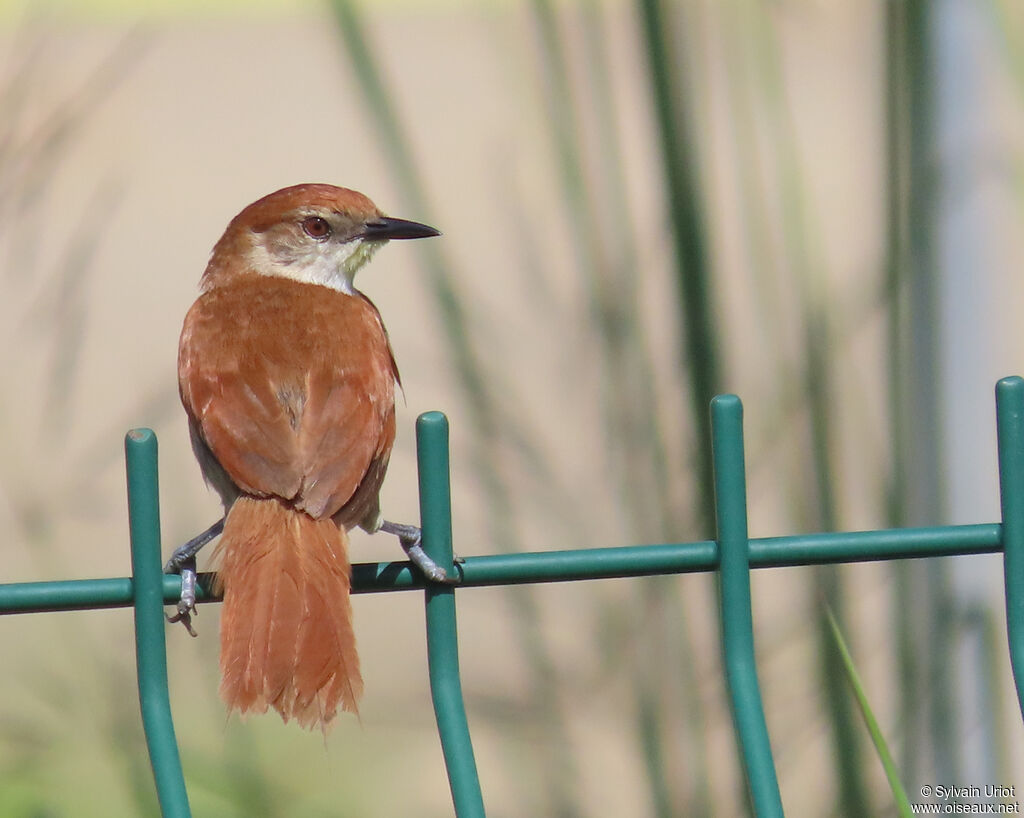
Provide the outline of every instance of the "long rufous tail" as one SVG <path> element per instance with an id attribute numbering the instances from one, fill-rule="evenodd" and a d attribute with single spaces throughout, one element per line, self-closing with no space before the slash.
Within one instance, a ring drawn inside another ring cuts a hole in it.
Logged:
<path id="1" fill-rule="evenodd" d="M 286 722 L 293 718 L 303 727 L 326 726 L 339 709 L 355 712 L 362 689 L 350 604 L 350 569 L 345 532 L 330 519 L 318 520 L 277 500 L 242 496 L 231 506 L 217 552 L 219 559 L 218 582 L 224 594 L 221 622 L 221 695 L 231 710 L 262 713 L 273 706 Z"/>

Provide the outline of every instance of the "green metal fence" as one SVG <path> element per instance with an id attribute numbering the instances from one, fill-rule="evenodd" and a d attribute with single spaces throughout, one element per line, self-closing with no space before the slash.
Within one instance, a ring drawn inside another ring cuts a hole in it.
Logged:
<path id="1" fill-rule="evenodd" d="M 424 414 L 416 421 L 421 521 L 424 548 L 435 561 L 462 577 L 458 588 L 709 571 L 720 575 L 722 639 L 727 681 L 752 800 L 758 817 L 781 816 L 783 811 L 759 689 L 754 649 L 750 587 L 750 568 L 993 553 L 1003 551 L 1008 637 L 1017 695 L 1024 715 L 1024 379 L 1010 376 L 996 384 L 997 435 L 1002 519 L 1001 523 L 748 539 L 741 401 L 734 395 L 718 396 L 712 402 L 717 534 L 716 541 L 470 557 L 453 566 L 447 419 L 438 412 Z M 126 438 L 132 577 L 0 585 L 0 614 L 134 606 L 139 695 L 143 722 L 162 813 L 167 818 L 191 815 L 169 703 L 166 660 L 164 606 L 178 601 L 180 578 L 162 574 L 158 495 L 157 440 L 150 430 L 134 430 Z M 424 592 L 430 686 L 456 814 L 461 818 L 485 815 L 462 694 L 458 660 L 455 586 L 427 586 L 405 562 L 354 565 L 353 593 L 420 589 Z M 200 581 L 200 600 L 210 600 L 208 576 Z"/>

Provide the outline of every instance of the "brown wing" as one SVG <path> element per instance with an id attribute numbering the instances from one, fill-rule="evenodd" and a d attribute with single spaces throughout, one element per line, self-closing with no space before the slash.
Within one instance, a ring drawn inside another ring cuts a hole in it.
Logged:
<path id="1" fill-rule="evenodd" d="M 343 294 L 320 286 L 254 275 L 204 293 L 187 314 L 179 352 L 179 381 L 182 400 L 198 434 L 229 478 L 245 493 L 285 498 L 318 519 L 333 515 L 353 498 L 366 477 L 375 482 L 374 497 L 394 438 L 394 387 L 396 375 L 386 335 L 373 305 L 363 297 Z"/>

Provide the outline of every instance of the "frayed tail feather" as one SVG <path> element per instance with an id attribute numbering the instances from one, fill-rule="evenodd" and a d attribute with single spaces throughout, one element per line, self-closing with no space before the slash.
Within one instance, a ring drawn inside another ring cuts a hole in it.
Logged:
<path id="1" fill-rule="evenodd" d="M 286 722 L 294 718 L 303 728 L 326 727 L 340 709 L 354 713 L 363 688 L 352 622 L 347 536 L 331 519 L 317 520 L 275 499 L 243 496 L 231 506 L 216 554 L 219 560 L 218 581 L 224 595 L 221 623 L 221 695 L 228 707 L 243 713 L 262 713 L 272 706 Z"/>

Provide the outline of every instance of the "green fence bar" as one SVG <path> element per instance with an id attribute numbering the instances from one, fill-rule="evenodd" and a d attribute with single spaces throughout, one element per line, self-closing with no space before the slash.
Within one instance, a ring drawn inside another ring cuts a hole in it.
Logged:
<path id="1" fill-rule="evenodd" d="M 630 577 L 713 571 L 719 567 L 715 541 L 689 542 L 475 556 L 466 557 L 460 564 L 461 588 Z M 749 561 L 752 568 L 787 567 L 852 562 L 1000 553 L 1002 549 L 1000 524 L 974 524 L 970 525 L 782 536 L 749 540 Z M 403 563 L 364 563 L 353 566 L 353 592 L 357 593 L 422 588 L 425 584 L 419 574 Z M 176 579 L 168 579 L 168 601 L 177 600 Z"/>
<path id="2" fill-rule="evenodd" d="M 166 818 L 188 818 L 191 814 L 170 709 L 167 672 L 162 564 L 160 549 L 160 527 L 158 485 L 157 440 L 152 430 L 140 429 L 129 432 L 125 440 L 136 638 L 138 685 L 143 725 L 162 815 Z"/>
<path id="3" fill-rule="evenodd" d="M 132 579 L 128 577 L 114 578 L 15 583 L 0 585 L 0 614 L 33 613 L 125 607 L 131 606 L 134 600 Z M 180 589 L 180 579 L 176 578 Z"/>
<path id="4" fill-rule="evenodd" d="M 633 577 L 713 571 L 718 569 L 717 548 L 713 541 L 693 542 L 475 556 L 466 557 L 459 565 L 460 588 Z M 1001 524 L 992 523 L 966 525 L 783 536 L 749 539 L 749 562 L 752 569 L 900 559 L 995 554 L 1003 552 Z M 0 584 L 0 614 L 31 613 L 132 606 L 133 602 L 131 578 L 93 579 Z M 426 584 L 420 574 L 406 562 L 360 563 L 353 565 L 352 592 L 356 594 L 389 591 L 423 590 Z M 163 575 L 163 603 L 175 605 L 180 597 L 180 576 Z M 212 574 L 201 574 L 197 591 L 198 602 L 220 601 L 210 591 Z"/>
<path id="5" fill-rule="evenodd" d="M 454 805 L 458 818 L 483 818 L 485 812 L 464 704 L 459 668 L 455 592 L 454 586 L 431 584 L 425 590 L 428 665 L 431 693 Z M 420 415 L 416 425 L 421 523 L 424 551 L 450 575 L 454 576 L 449 465 L 449 431 L 447 418 L 437 411 Z"/>
<path id="6" fill-rule="evenodd" d="M 756 672 L 750 590 L 750 569 L 846 562 L 1003 553 L 1008 637 L 1017 694 L 1024 717 L 1024 378 L 1001 379 L 996 389 L 1002 523 L 771 537 L 750 540 L 748 536 L 741 403 L 735 395 L 719 396 L 711 402 L 718 540 L 468 557 L 453 567 L 447 419 L 439 412 L 424 413 L 416 422 L 423 548 L 435 561 L 461 578 L 459 586 L 428 585 L 406 561 L 353 565 L 353 593 L 420 589 L 425 591 L 429 676 L 437 721 L 457 818 L 476 818 L 485 814 L 462 693 L 459 672 L 455 590 L 467 588 L 720 570 L 723 645 L 728 683 L 754 807 L 760 817 L 783 815 Z M 150 430 L 132 430 L 125 439 L 133 577 L 0 584 L 0 614 L 7 614 L 134 606 L 140 706 L 162 814 L 167 818 L 191 816 L 169 704 L 163 605 L 178 602 L 181 578 L 162 574 L 157 471 L 157 440 Z M 200 576 L 198 601 L 214 601 L 209 575 Z"/>
<path id="7" fill-rule="evenodd" d="M 1024 378 L 1010 377 L 999 381 L 996 388 L 997 422 L 1001 508 L 1004 552 L 1004 584 L 1008 637 L 1012 668 L 1020 708 L 1024 714 Z"/>
<path id="8" fill-rule="evenodd" d="M 782 816 L 783 811 L 757 677 L 753 635 L 742 415 L 742 403 L 734 394 L 715 397 L 711 404 L 717 539 L 720 551 L 720 599 L 723 645 L 727 683 L 754 808 L 759 818 Z"/>

